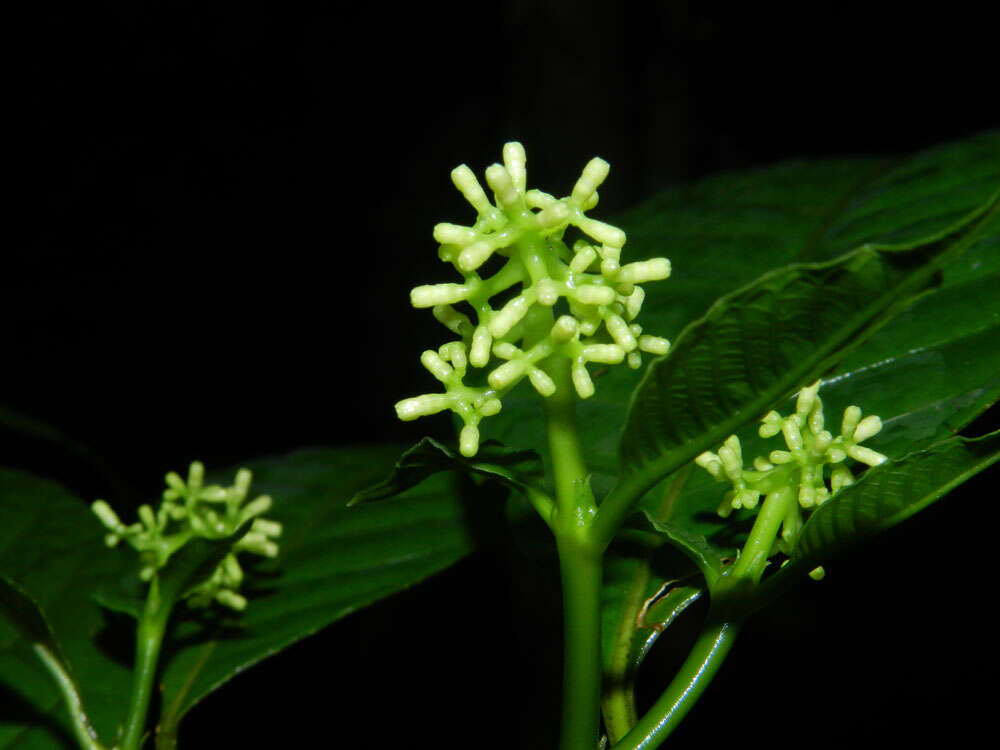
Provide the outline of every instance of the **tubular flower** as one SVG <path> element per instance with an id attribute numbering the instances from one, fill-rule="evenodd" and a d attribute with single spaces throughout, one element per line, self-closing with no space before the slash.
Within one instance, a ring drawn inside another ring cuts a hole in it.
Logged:
<path id="1" fill-rule="evenodd" d="M 213 600 L 238 611 L 246 607 L 246 600 L 238 591 L 244 576 L 236 554 L 246 552 L 272 558 L 278 554 L 278 544 L 273 540 L 282 534 L 281 524 L 261 517 L 272 505 L 271 497 L 263 495 L 245 503 L 252 477 L 249 469 L 238 470 L 233 486 L 204 485 L 204 465 L 196 461 L 191 464 L 186 482 L 175 472 L 168 473 L 165 479 L 167 486 L 157 511 L 145 504 L 138 508 L 139 522 L 126 526 L 105 500 L 96 500 L 90 507 L 109 531 L 104 540 L 110 548 L 123 540 L 139 552 L 141 561 L 140 578 L 150 581 L 177 550 L 195 537 L 217 540 L 232 536 L 249 521 L 250 529 L 240 538 L 207 579 L 185 593 L 190 607 L 208 606 Z"/>
<path id="2" fill-rule="evenodd" d="M 641 352 L 663 356 L 670 346 L 668 340 L 646 334 L 635 321 L 645 296 L 639 284 L 668 278 L 672 267 L 665 257 L 621 265 L 620 256 L 626 238 L 623 230 L 585 215 L 598 204 L 597 189 L 610 172 L 608 163 L 596 157 L 586 165 L 568 197 L 560 198 L 526 187 L 526 155 L 522 144 L 513 141 L 503 147 L 503 164 L 494 164 L 484 173 L 495 200 L 491 202 L 470 168 L 462 164 L 451 173 L 454 184 L 478 214 L 471 227 L 442 223 L 433 228 L 441 259 L 454 267 L 464 281 L 418 286 L 411 291 L 411 303 L 417 308 L 432 308 L 433 316 L 460 339 L 423 353 L 421 363 L 444 386 L 445 392 L 411 397 L 395 404 L 398 417 L 406 421 L 450 409 L 464 421 L 459 443 L 462 455 L 473 456 L 478 450 L 480 420 L 501 410 L 501 397 L 525 378 L 545 398 L 557 391 L 548 366 L 555 357 L 569 360 L 572 383 L 580 399 L 594 394 L 588 363 L 642 365 Z M 485 386 L 469 386 L 463 382 L 470 368 L 488 370 Z M 483 264 L 496 257 L 502 259 L 495 274 L 483 275 Z M 570 246 L 563 239 L 570 226 L 584 235 Z M 491 300 L 503 294 L 503 305 Z"/>
<path id="3" fill-rule="evenodd" d="M 719 516 L 728 517 L 734 509 L 755 509 L 762 498 L 792 494 L 798 502 L 790 501 L 772 552 L 788 553 L 804 522 L 804 515 L 834 496 L 840 489 L 854 483 L 854 476 L 844 462 L 849 458 L 873 467 L 885 461 L 887 456 L 859 444 L 882 430 L 882 420 L 873 415 L 862 418 L 861 408 L 851 405 L 844 410 L 840 436 L 835 437 L 825 428 L 822 402 L 818 394 L 821 380 L 799 392 L 794 413 L 784 418 L 775 410 L 765 415 L 758 431 L 761 437 L 770 438 L 782 434 L 787 450 L 775 450 L 754 459 L 751 470 L 744 467 L 740 441 L 734 434 L 715 452 L 704 452 L 694 462 L 705 469 L 718 481 L 731 483 L 733 489 L 727 492 L 718 510 Z M 814 577 L 822 577 L 822 569 L 816 569 Z M 828 464 L 831 468 L 828 476 L 825 468 Z"/>

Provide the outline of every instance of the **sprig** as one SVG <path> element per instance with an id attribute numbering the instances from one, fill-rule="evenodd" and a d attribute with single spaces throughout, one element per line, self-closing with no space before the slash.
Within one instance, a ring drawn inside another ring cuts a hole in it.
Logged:
<path id="1" fill-rule="evenodd" d="M 887 456 L 859 444 L 882 430 L 882 422 L 878 416 L 871 415 L 863 418 L 861 408 L 853 405 L 845 409 L 841 425 L 841 434 L 835 437 L 825 426 L 822 401 L 818 395 L 821 380 L 799 392 L 794 413 L 784 418 L 777 410 L 766 414 L 758 431 L 761 437 L 770 438 L 782 434 L 787 450 L 774 450 L 753 460 L 752 469 L 744 467 L 741 444 L 737 436 L 731 435 L 717 451 L 701 453 L 694 461 L 719 481 L 731 483 L 732 488 L 725 496 L 718 510 L 720 516 L 727 517 L 736 509 L 756 510 L 762 496 L 766 502 L 783 509 L 779 533 L 775 537 L 768 556 L 778 552 L 789 553 L 808 513 L 831 498 L 841 489 L 854 483 L 854 475 L 845 462 L 849 458 L 873 467 L 885 461 Z M 822 568 L 817 568 L 811 575 L 822 578 Z M 826 466 L 832 467 L 827 476 Z"/>

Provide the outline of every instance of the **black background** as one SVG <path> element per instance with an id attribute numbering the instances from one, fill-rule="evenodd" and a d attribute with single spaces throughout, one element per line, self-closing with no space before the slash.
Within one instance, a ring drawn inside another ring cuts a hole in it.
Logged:
<path id="1" fill-rule="evenodd" d="M 810 4 L 791 11 L 733 10 L 714 3 L 605 3 L 546 0 L 460 6 L 302 3 L 124 2 L 47 4 L 11 21 L 16 61 L 6 97 L 14 233 L 3 252 L 0 305 L 4 345 L 0 401 L 83 441 L 128 479 L 135 497 L 156 494 L 163 472 L 199 457 L 212 467 L 304 446 L 446 435 L 447 420 L 399 425 L 391 404 L 427 385 L 417 354 L 440 338 L 429 315 L 408 309 L 409 287 L 445 279 L 429 232 L 435 222 L 470 219 L 447 174 L 462 161 L 481 173 L 510 138 L 527 145 L 531 184 L 565 193 L 587 158 L 600 154 L 613 164 L 600 215 L 608 216 L 673 184 L 795 157 L 905 153 L 998 126 L 995 43 L 982 37 L 985 20 L 952 3 L 923 18 L 903 8 Z M 992 569 L 986 507 L 997 493 L 985 476 L 881 542 L 752 621 L 719 679 L 676 736 L 678 746 L 734 744 L 741 736 L 822 745 L 918 741 L 950 731 L 960 739 L 991 723 L 978 709 L 997 661 L 986 601 Z M 212 747 L 219 738 L 247 747 L 321 746 L 554 747 L 552 713 L 558 705 L 559 617 L 554 571 L 526 560 L 509 538 L 417 588 L 354 616 L 235 680 L 194 710 L 181 731 L 184 748 Z M 62 479 L 87 498 L 114 492 L 100 475 L 65 451 L 0 430 L 3 461 Z M 668 672 L 672 653 L 653 654 L 651 663 Z M 663 679 L 653 666 L 645 696 Z"/>

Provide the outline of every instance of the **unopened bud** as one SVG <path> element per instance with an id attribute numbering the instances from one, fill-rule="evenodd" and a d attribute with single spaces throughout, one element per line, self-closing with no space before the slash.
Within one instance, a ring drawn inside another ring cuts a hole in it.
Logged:
<path id="1" fill-rule="evenodd" d="M 518 142 L 509 142 L 504 145 L 502 152 L 504 163 L 507 170 L 510 175 L 515 188 L 519 192 L 523 194 L 526 187 L 526 155 L 525 150 L 522 144 Z"/>
<path id="2" fill-rule="evenodd" d="M 411 305 L 416 308 L 424 308 L 457 303 L 467 299 L 470 291 L 466 285 L 453 283 L 441 283 L 443 284 L 424 285 L 413 288 L 410 293 Z"/>
<path id="3" fill-rule="evenodd" d="M 564 343 L 569 341 L 577 334 L 579 327 L 577 320 L 569 315 L 562 315 L 556 321 L 551 330 L 550 334 L 553 340 L 559 343 Z"/>
<path id="4" fill-rule="evenodd" d="M 577 393 L 582 400 L 593 396 L 595 390 L 593 382 L 585 366 L 581 365 L 577 365 L 572 368 L 572 379 Z"/>
<path id="5" fill-rule="evenodd" d="M 242 611 L 246 609 L 247 603 L 246 598 L 232 590 L 226 589 L 221 589 L 215 595 L 215 599 L 221 604 L 237 611 Z"/>
<path id="6" fill-rule="evenodd" d="M 877 416 L 871 415 L 861 420 L 858 424 L 854 432 L 853 439 L 857 442 L 861 442 L 879 433 L 883 426 L 881 419 Z"/>
<path id="7" fill-rule="evenodd" d="M 861 418 L 862 411 L 859 407 L 853 405 L 847 407 L 844 412 L 841 433 L 845 439 L 849 439 L 853 438 L 855 430 Z"/>
<path id="8" fill-rule="evenodd" d="M 537 367 L 529 369 L 528 376 L 529 380 L 538 393 L 546 398 L 554 394 L 556 390 L 556 386 L 553 380 L 543 371 Z"/>
<path id="9" fill-rule="evenodd" d="M 455 168 L 451 173 L 452 181 L 466 199 L 480 215 L 488 214 L 493 207 L 471 169 L 465 164 Z"/>
<path id="10" fill-rule="evenodd" d="M 605 320 L 605 324 L 609 333 L 614 340 L 624 351 L 629 352 L 636 348 L 638 344 L 627 323 L 618 315 L 610 315 Z"/>
<path id="11" fill-rule="evenodd" d="M 489 360 L 491 347 L 493 338 L 486 327 L 481 325 L 476 328 L 473 336 L 469 356 L 470 363 L 475 367 L 485 367 Z"/>
<path id="12" fill-rule="evenodd" d="M 665 338 L 648 335 L 641 335 L 638 340 L 639 349 L 645 352 L 658 356 L 663 356 L 669 351 L 669 341 Z"/>
<path id="13" fill-rule="evenodd" d="M 584 233 L 600 243 L 619 248 L 625 244 L 626 238 L 625 232 L 618 228 L 600 221 L 581 216 L 576 218 L 574 222 Z"/>
<path id="14" fill-rule="evenodd" d="M 625 356 L 625 352 L 623 348 L 616 344 L 591 344 L 583 347 L 582 354 L 585 360 L 589 362 L 595 362 L 605 364 L 617 364 L 622 362 Z"/>
<path id="15" fill-rule="evenodd" d="M 575 299 L 582 304 L 591 305 L 611 305 L 615 300 L 617 295 L 614 290 L 610 287 L 591 284 L 585 284 L 578 287 L 575 292 Z"/>
<path id="16" fill-rule="evenodd" d="M 503 165 L 495 164 L 488 167 L 485 173 L 486 181 L 495 194 L 502 207 L 516 206 L 521 196 L 515 186 L 511 175 Z"/>
<path id="17" fill-rule="evenodd" d="M 595 249 L 589 245 L 583 245 L 582 249 L 576 252 L 569 265 L 570 271 L 575 274 L 583 273 L 589 268 L 598 257 Z"/>
<path id="18" fill-rule="evenodd" d="M 570 214 L 569 208 L 562 202 L 557 202 L 544 209 L 537 214 L 535 218 L 540 229 L 545 230 L 549 230 L 560 226 L 566 223 L 569 218 Z"/>
<path id="19" fill-rule="evenodd" d="M 525 373 L 526 366 L 524 362 L 520 360 L 513 360 L 504 363 L 495 369 L 489 374 L 488 379 L 489 384 L 496 390 L 503 390 L 509 388 L 521 378 Z"/>
<path id="20" fill-rule="evenodd" d="M 595 157 L 588 162 L 574 186 L 571 195 L 571 199 L 578 204 L 583 204 L 588 200 L 608 176 L 610 169 L 609 163 L 599 157 Z"/>
<path id="21" fill-rule="evenodd" d="M 465 247 L 459 255 L 457 265 L 463 271 L 470 272 L 476 269 L 484 263 L 493 253 L 493 248 L 491 244 L 484 240 L 479 240 Z"/>
<path id="22" fill-rule="evenodd" d="M 624 283 L 639 284 L 666 279 L 671 275 L 671 265 L 669 260 L 665 258 L 654 258 L 649 260 L 631 263 L 622 266 L 617 275 L 617 280 Z"/>
<path id="23" fill-rule="evenodd" d="M 461 430 L 459 442 L 460 451 L 463 456 L 470 457 L 474 456 L 478 452 L 479 442 L 479 431 L 477 427 L 473 425 L 467 425 Z"/>
<path id="24" fill-rule="evenodd" d="M 864 446 L 855 445 L 847 448 L 847 454 L 851 457 L 860 462 L 872 466 L 877 466 L 883 463 L 887 460 L 886 456 L 871 449 Z"/>
<path id="25" fill-rule="evenodd" d="M 420 360 L 423 366 L 437 379 L 442 382 L 446 381 L 454 372 L 453 368 L 444 361 L 438 353 L 431 350 L 427 350 L 422 353 Z"/>
<path id="26" fill-rule="evenodd" d="M 476 238 L 476 232 L 469 227 L 447 223 L 438 223 L 433 230 L 433 237 L 439 244 L 466 245 L 472 243 Z"/>
<path id="27" fill-rule="evenodd" d="M 449 408 L 453 402 L 453 397 L 448 394 L 427 394 L 402 400 L 395 405 L 397 416 L 401 421 L 411 421 L 421 417 L 434 414 Z"/>
<path id="28" fill-rule="evenodd" d="M 558 301 L 560 294 L 560 287 L 559 283 L 551 279 L 541 279 L 535 286 L 537 297 L 537 301 L 544 306 L 551 307 Z"/>
<path id="29" fill-rule="evenodd" d="M 488 328 L 491 335 L 497 338 L 504 336 L 518 323 L 524 318 L 531 306 L 531 301 L 527 295 L 521 294 L 507 302 L 501 310 L 490 320 Z"/>

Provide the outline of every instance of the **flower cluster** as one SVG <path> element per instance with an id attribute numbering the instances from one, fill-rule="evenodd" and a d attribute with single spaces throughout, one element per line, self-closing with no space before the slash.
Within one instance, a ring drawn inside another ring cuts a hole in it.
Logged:
<path id="1" fill-rule="evenodd" d="M 272 558 L 278 554 L 278 544 L 273 540 L 282 534 L 281 523 L 261 518 L 272 506 L 271 498 L 265 494 L 246 503 L 252 476 L 248 469 L 238 470 L 233 486 L 204 485 L 204 466 L 196 460 L 190 466 L 187 482 L 174 472 L 166 474 L 167 488 L 157 511 L 145 504 L 138 508 L 139 522 L 125 526 L 106 501 L 97 500 L 90 507 L 109 531 L 105 538 L 106 545 L 113 547 L 123 540 L 139 552 L 141 560 L 140 578 L 150 581 L 175 552 L 193 538 L 222 539 L 233 535 L 247 523 L 251 522 L 250 530 L 240 538 L 208 578 L 185 594 L 191 607 L 206 606 L 214 601 L 237 610 L 243 610 L 248 602 L 238 591 L 243 579 L 243 571 L 237 559 L 237 553 L 246 552 Z"/>
<path id="2" fill-rule="evenodd" d="M 825 502 L 842 488 L 854 483 L 853 474 L 844 462 L 848 457 L 873 467 L 885 461 L 887 456 L 859 444 L 882 430 L 881 418 L 873 415 L 862 418 L 862 410 L 856 406 L 850 406 L 844 411 L 840 435 L 835 437 L 824 426 L 823 404 L 818 394 L 821 380 L 799 392 L 794 413 L 786 418 L 773 410 L 763 418 L 759 431 L 760 437 L 769 438 L 782 433 L 787 450 L 773 450 L 767 457 L 759 456 L 753 460 L 753 469 L 744 468 L 740 440 L 734 435 L 729 437 L 716 453 L 706 451 L 694 460 L 720 482 L 729 482 L 734 488 L 727 493 L 717 512 L 727 518 L 735 508 L 755 509 L 763 496 L 793 493 L 798 502 L 789 501 L 775 550 L 788 553 L 804 521 L 803 514 Z M 828 465 L 832 467 L 827 480 L 824 468 Z"/>
<path id="3" fill-rule="evenodd" d="M 451 172 L 453 182 L 478 214 L 474 225 L 437 224 L 433 235 L 440 244 L 439 255 L 463 276 L 463 282 L 418 286 L 410 292 L 413 307 L 432 308 L 435 318 L 461 339 L 422 353 L 422 365 L 445 386 L 445 392 L 405 399 L 395 405 L 399 418 L 406 421 L 450 409 L 464 421 L 459 450 L 468 457 L 478 452 L 480 420 L 501 410 L 501 397 L 525 377 L 543 398 L 551 396 L 557 387 L 546 367 L 553 357 L 569 359 L 573 386 L 581 399 L 594 394 L 594 385 L 587 368 L 588 363 L 641 365 L 641 352 L 663 356 L 670 345 L 666 339 L 646 334 L 635 321 L 645 296 L 638 284 L 668 278 L 671 268 L 666 257 L 621 265 L 620 258 L 625 239 L 623 230 L 584 215 L 598 203 L 597 189 L 610 172 L 608 163 L 596 157 L 587 164 L 569 196 L 561 199 L 540 191 L 526 189 L 526 155 L 521 143 L 511 142 L 503 147 L 504 164 L 493 164 L 484 175 L 496 201 L 491 202 L 469 167 L 462 165 Z M 469 367 L 489 368 L 493 359 L 503 360 L 488 373 L 487 385 L 476 387 L 463 383 Z M 496 255 L 504 259 L 492 276 L 479 275 L 484 264 Z M 585 235 L 569 247 L 562 239 L 571 225 Z M 495 309 L 490 300 L 501 294 L 507 300 Z"/>

